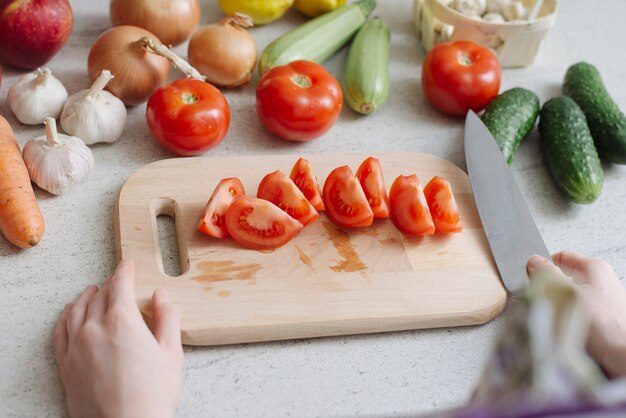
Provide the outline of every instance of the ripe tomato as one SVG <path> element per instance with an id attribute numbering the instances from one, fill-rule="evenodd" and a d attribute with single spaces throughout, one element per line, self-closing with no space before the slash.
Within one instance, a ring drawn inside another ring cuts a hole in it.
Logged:
<path id="1" fill-rule="evenodd" d="M 408 235 L 432 235 L 435 231 L 435 227 L 424 194 L 422 187 L 416 175 L 415 174 L 408 176 L 399 176 L 393 183 L 390 190 L 389 198 L 391 219 L 398 229 Z"/>
<path id="2" fill-rule="evenodd" d="M 443 112 L 453 115 L 465 115 L 470 109 L 477 112 L 485 108 L 490 101 L 498 95 L 501 77 L 501 65 L 493 53 L 487 49 L 470 42 L 462 41 L 452 43 L 439 44 L 432 48 L 425 58 L 422 68 L 422 87 L 425 94 L 430 103 Z"/>
<path id="3" fill-rule="evenodd" d="M 211 196 L 201 215 L 201 218 L 197 227 L 198 231 L 210 236 L 218 238 L 224 238 L 229 236 L 225 223 L 225 214 L 228 208 L 236 196 L 245 194 L 244 188 L 241 182 L 238 178 L 225 178 L 220 181 Z"/>
<path id="4" fill-rule="evenodd" d="M 194 79 L 180 79 L 156 90 L 151 96 L 148 102 L 146 113 L 148 125 L 154 137 L 165 148 L 179 155 L 184 156 L 198 155 L 222 141 L 228 130 L 230 119 L 230 112 L 228 104 L 225 98 L 219 90 L 210 84 Z"/>
<path id="5" fill-rule="evenodd" d="M 277 170 L 272 173 L 266 175 L 262 180 L 258 188 L 257 197 L 271 202 L 278 206 L 282 210 L 305 226 L 315 221 L 319 216 L 317 211 L 298 188 L 293 181 L 280 171 Z"/>
<path id="6" fill-rule="evenodd" d="M 233 239 L 241 245 L 251 249 L 264 250 L 274 249 L 285 244 L 291 240 L 304 226 L 271 202 L 245 195 L 238 195 L 228 209 L 225 218 L 228 231 Z"/>
<path id="7" fill-rule="evenodd" d="M 374 215 L 361 186 L 347 165 L 335 169 L 330 173 L 325 182 L 323 189 L 323 199 L 327 216 L 336 224 L 343 227 L 359 227 L 372 225 Z"/>
<path id="8" fill-rule="evenodd" d="M 389 218 L 389 203 L 381 166 L 379 160 L 370 156 L 361 164 L 356 173 L 356 176 L 360 183 L 373 213 L 376 218 Z"/>
<path id="9" fill-rule="evenodd" d="M 275 67 L 266 72 L 259 82 L 256 93 L 257 98 L 256 105 L 258 114 L 265 128 L 276 135 L 284 139 L 294 141 L 308 141 L 320 136 L 330 129 L 335 122 L 342 108 L 343 94 L 339 82 L 325 70 L 323 66 L 313 62 L 305 61 L 296 61 L 286 65 Z"/>
<path id="10" fill-rule="evenodd" d="M 312 168 L 308 160 L 301 158 L 299 158 L 292 169 L 290 174 L 290 178 L 314 207 L 318 211 L 324 211 L 324 206 L 316 176 L 312 173 Z"/>
<path id="11" fill-rule="evenodd" d="M 452 193 L 452 190 L 449 181 L 435 175 L 424 188 L 424 192 L 437 232 L 447 233 L 454 232 L 461 232 L 462 226 L 458 206 Z"/>

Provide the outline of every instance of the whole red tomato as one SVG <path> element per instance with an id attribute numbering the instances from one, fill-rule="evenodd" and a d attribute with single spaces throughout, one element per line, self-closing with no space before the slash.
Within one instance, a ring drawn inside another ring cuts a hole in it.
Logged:
<path id="1" fill-rule="evenodd" d="M 425 59 L 422 69 L 422 87 L 425 94 L 430 103 L 443 112 L 454 115 L 466 115 L 468 110 L 481 111 L 497 95 L 500 87 L 501 73 L 501 65 L 493 53 L 487 49 L 470 42 L 459 41 L 452 43 L 440 44 L 431 49 Z"/>
<path id="2" fill-rule="evenodd" d="M 330 129 L 335 122 L 341 110 L 343 101 L 343 94 L 339 82 L 325 70 L 323 66 L 313 62 L 305 61 L 296 61 L 289 64 L 272 68 L 263 75 L 257 87 L 257 112 L 264 126 L 271 132 L 284 139 L 294 141 L 308 141 L 320 136 Z"/>
<path id="3" fill-rule="evenodd" d="M 186 156 L 198 155 L 215 146 L 224 138 L 229 128 L 230 116 L 229 106 L 224 96 L 217 88 L 205 82 L 193 79 L 179 79 L 156 90 L 151 96 L 147 104 L 146 116 L 149 128 L 156 139 L 163 147 L 179 155 Z"/>

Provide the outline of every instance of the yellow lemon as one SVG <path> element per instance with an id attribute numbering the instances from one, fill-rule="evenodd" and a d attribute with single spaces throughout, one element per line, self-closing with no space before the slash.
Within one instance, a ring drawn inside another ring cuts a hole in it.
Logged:
<path id="1" fill-rule="evenodd" d="M 293 5 L 294 0 L 219 0 L 220 8 L 228 15 L 232 15 L 236 13 L 241 13 L 250 16 L 255 25 L 261 25 L 269 23 L 283 16 L 286 11 Z"/>
<path id="2" fill-rule="evenodd" d="M 295 5 L 296 9 L 302 13 L 310 17 L 316 17 L 327 12 L 332 11 L 340 7 L 345 5 L 346 0 L 296 0 Z"/>

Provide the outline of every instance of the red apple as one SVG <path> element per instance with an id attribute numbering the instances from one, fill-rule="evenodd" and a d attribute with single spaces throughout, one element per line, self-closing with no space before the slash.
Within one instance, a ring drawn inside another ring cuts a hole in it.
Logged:
<path id="1" fill-rule="evenodd" d="M 71 32 L 73 23 L 73 16 L 71 7 L 67 0 L 0 0 L 0 62 L 13 67 L 24 69 L 35 69 L 47 63 L 60 49 L 65 43 Z"/>

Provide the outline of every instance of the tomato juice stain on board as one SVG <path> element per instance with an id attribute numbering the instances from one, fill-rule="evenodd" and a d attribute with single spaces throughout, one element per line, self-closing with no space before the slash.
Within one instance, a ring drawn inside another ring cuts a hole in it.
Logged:
<path id="1" fill-rule="evenodd" d="M 358 231 L 361 232 L 363 235 L 371 237 L 377 237 L 378 235 L 378 233 L 376 229 L 372 226 L 373 227 L 362 228 L 362 229 Z"/>
<path id="2" fill-rule="evenodd" d="M 342 260 L 338 260 L 338 264 L 329 267 L 336 272 L 349 272 L 366 271 L 367 267 L 361 260 L 359 256 L 351 242 L 348 234 L 330 222 L 322 221 L 322 224 L 334 246 Z"/>
<path id="3" fill-rule="evenodd" d="M 310 268 L 314 273 L 316 272 L 312 265 L 312 261 L 297 244 L 295 247 L 299 254 L 299 258 L 301 262 Z"/>
<path id="4" fill-rule="evenodd" d="M 227 290 L 220 290 L 222 291 L 218 292 L 218 297 L 222 298 L 226 298 L 226 297 L 230 296 L 231 292 Z"/>
<path id="5" fill-rule="evenodd" d="M 391 245 L 398 244 L 400 241 L 397 239 L 393 237 L 389 237 L 389 238 L 381 240 L 378 241 L 385 246 L 389 246 Z"/>
<path id="6" fill-rule="evenodd" d="M 228 260 L 226 261 L 203 261 L 198 264 L 198 270 L 203 273 L 197 276 L 194 276 L 193 279 L 200 282 L 215 282 L 235 280 L 249 281 L 250 284 L 256 284 L 256 274 L 261 268 L 261 264 L 255 264 L 236 265 L 234 260 Z"/>

